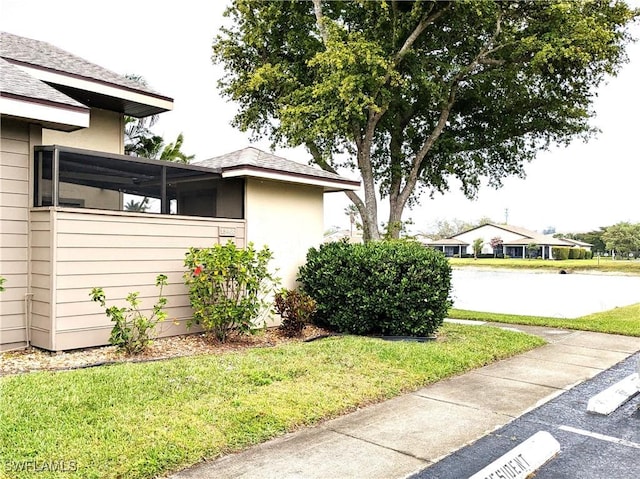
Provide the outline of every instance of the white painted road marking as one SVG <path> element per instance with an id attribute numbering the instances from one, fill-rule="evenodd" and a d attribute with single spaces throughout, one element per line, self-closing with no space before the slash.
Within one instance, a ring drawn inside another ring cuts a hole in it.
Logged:
<path id="1" fill-rule="evenodd" d="M 557 427 L 561 430 L 585 436 L 590 437 L 604 441 L 626 446 L 638 449 L 640 449 L 640 444 L 630 441 L 623 439 L 605 435 L 568 426 L 560 425 L 562 426 Z"/>
<path id="2" fill-rule="evenodd" d="M 587 407 L 588 412 L 607 415 L 614 411 L 623 404 L 639 392 L 638 385 L 640 381 L 637 372 L 630 375 L 594 396 L 589 401 Z"/>
<path id="3" fill-rule="evenodd" d="M 549 433 L 545 431 L 540 431 L 535 434 L 487 466 L 473 475 L 469 479 L 526 479 L 530 474 L 538 469 L 552 458 L 560 451 L 560 445 L 556 439 Z"/>

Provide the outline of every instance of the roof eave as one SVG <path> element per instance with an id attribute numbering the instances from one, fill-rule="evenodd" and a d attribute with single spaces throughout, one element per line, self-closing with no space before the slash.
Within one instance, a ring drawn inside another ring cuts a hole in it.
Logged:
<path id="1" fill-rule="evenodd" d="M 89 127 L 90 117 L 89 108 L 82 108 L 25 98 L 4 95 L 0 97 L 0 113 L 3 118 L 9 118 L 41 124 L 45 128 L 68 132 Z"/>
<path id="2" fill-rule="evenodd" d="M 314 186 L 322 187 L 324 192 L 355 191 L 360 190 L 360 182 L 343 179 L 332 179 L 272 170 L 254 167 L 244 166 L 229 168 L 223 168 L 222 175 L 223 178 L 241 177 L 247 177 L 264 179 Z"/>
<path id="3" fill-rule="evenodd" d="M 106 82 L 102 82 L 94 79 L 52 70 L 15 61 L 10 59 L 5 59 L 34 77 L 52 86 L 71 97 L 84 104 L 94 103 L 88 106 L 95 106 L 108 109 L 115 109 L 127 115 L 137 117 L 144 117 L 169 111 L 173 109 L 173 99 L 162 95 L 150 93 Z"/>

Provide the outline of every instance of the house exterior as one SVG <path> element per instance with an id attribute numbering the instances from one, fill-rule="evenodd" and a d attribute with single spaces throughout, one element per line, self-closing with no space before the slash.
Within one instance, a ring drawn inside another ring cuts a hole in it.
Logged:
<path id="1" fill-rule="evenodd" d="M 233 241 L 241 247 L 252 241 L 258 246 L 270 245 L 285 287 L 294 287 L 295 273 L 309 247 L 322 243 L 323 193 L 358 188 L 360 183 L 249 148 L 190 166 L 124 155 L 124 116 L 142 117 L 169 111 L 174 100 L 44 42 L 2 32 L 0 40 L 0 275 L 6 279 L 4 292 L 0 293 L 0 351 L 31 346 L 57 351 L 107 344 L 112 325 L 101 308 L 89 298 L 91 287 L 104 287 L 109 303 L 122 305 L 128 292 L 139 291 L 142 304 L 150 308 L 157 296 L 155 278 L 160 272 L 169 276 L 167 311 L 170 319 L 156 330 L 160 336 L 183 334 L 192 315 L 187 290 L 182 281 L 184 255 L 189 247 L 207 247 L 218 242 Z M 146 198 L 148 208 L 135 208 Z"/>
<path id="2" fill-rule="evenodd" d="M 465 231 L 445 239 L 425 241 L 427 245 L 444 252 L 446 256 L 456 256 L 473 255 L 473 244 L 476 239 L 481 239 L 483 243 L 481 254 L 496 255 L 502 257 L 525 258 L 529 255 L 534 255 L 543 259 L 553 259 L 552 247 L 560 247 L 581 248 L 590 250 L 592 245 L 574 240 L 556 238 L 551 235 L 545 235 L 520 227 L 489 223 Z M 503 243 L 494 251 L 491 246 L 492 238 L 500 238 Z M 530 251 L 530 245 L 536 245 L 535 251 Z"/>

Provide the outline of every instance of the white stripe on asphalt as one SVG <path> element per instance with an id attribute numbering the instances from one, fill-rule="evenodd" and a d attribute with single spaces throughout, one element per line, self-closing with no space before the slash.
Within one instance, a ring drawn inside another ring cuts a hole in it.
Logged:
<path id="1" fill-rule="evenodd" d="M 633 448 L 640 449 L 640 444 L 631 441 L 601 434 L 593 432 L 567 426 L 562 425 L 558 427 L 561 430 L 581 435 L 590 437 L 604 441 L 622 445 Z"/>

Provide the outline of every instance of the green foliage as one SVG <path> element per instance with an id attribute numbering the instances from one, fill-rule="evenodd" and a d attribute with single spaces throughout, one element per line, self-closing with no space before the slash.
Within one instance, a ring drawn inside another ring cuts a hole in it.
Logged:
<path id="1" fill-rule="evenodd" d="M 127 295 L 126 300 L 129 305 L 120 308 L 116 306 L 106 307 L 106 297 L 102 288 L 92 288 L 90 295 L 91 299 L 106 308 L 105 313 L 114 323 L 109 340 L 110 344 L 114 345 L 123 350 L 128 354 L 138 354 L 144 351 L 151 342 L 151 336 L 157 324 L 166 319 L 167 313 L 163 310 L 167 303 L 167 299 L 162 296 L 163 287 L 167 285 L 167 275 L 161 274 L 156 277 L 156 285 L 159 289 L 158 299 L 154 306 L 151 316 L 144 315 L 140 310 L 139 292 L 132 292 Z"/>
<path id="2" fill-rule="evenodd" d="M 243 334 L 251 333 L 257 321 L 268 305 L 266 297 L 273 289 L 277 280 L 269 271 L 268 264 L 272 257 L 272 253 L 266 246 L 257 252 L 251 242 L 246 248 L 239 248 L 230 240 L 226 245 L 217 244 L 209 248 L 190 248 L 185 258 L 184 264 L 188 269 L 184 274 L 184 281 L 189 288 L 190 302 L 194 312 L 193 322 L 202 326 L 206 331 L 211 332 L 219 341 L 225 341 L 229 332 L 233 330 Z"/>
<path id="3" fill-rule="evenodd" d="M 403 335 L 431 335 L 441 325 L 450 304 L 449 298 L 451 279 L 451 269 L 445 257 L 441 253 L 411 241 L 388 241 L 360 244 L 349 244 L 345 242 L 328 243 L 308 251 L 306 264 L 300 268 L 299 277 L 303 290 L 317 301 L 316 324 L 343 332 L 360 334 Z"/>
<path id="4" fill-rule="evenodd" d="M 298 290 L 293 290 L 283 289 L 275 295 L 274 302 L 274 306 L 276 313 L 280 315 L 282 319 L 279 329 L 287 336 L 292 337 L 300 336 L 306 324 L 310 323 L 317 308 L 316 303 L 310 296 Z"/>
<path id="5" fill-rule="evenodd" d="M 483 238 L 478 238 L 476 239 L 475 239 L 472 246 L 474 254 L 475 259 L 476 258 L 481 254 L 484 243 Z"/>
<path id="6" fill-rule="evenodd" d="M 621 222 L 614 225 L 607 227 L 601 238 L 605 243 L 608 250 L 614 251 L 624 257 L 629 257 L 629 253 L 634 253 L 636 257 L 640 251 L 640 223 L 634 224 L 627 222 Z"/>
<path id="7" fill-rule="evenodd" d="M 554 260 L 565 260 L 569 259 L 571 247 L 559 247 L 555 246 L 553 247 L 552 248 L 552 256 Z"/>
<path id="8" fill-rule="evenodd" d="M 277 144 L 306 147 L 318 165 L 332 172 L 341 167 L 358 168 L 363 181 L 364 201 L 352 198 L 362 216 L 364 236 L 379 239 L 376 191 L 389 200 L 389 227 L 392 238 L 399 234 L 403 209 L 414 201 L 421 190 L 445 192 L 457 177 L 466 196 L 473 197 L 484 177 L 495 187 L 509 175 L 519 175 L 540 149 L 593 135 L 594 130 L 590 124 L 595 89 L 625 61 L 625 49 L 631 38 L 628 27 L 638 14 L 624 2 L 509 1 L 335 2 L 270 2 L 253 0 L 234 0 L 227 12 L 230 27 L 222 28 L 213 45 L 213 60 L 223 65 L 226 73 L 219 82 L 220 91 L 239 108 L 233 124 Z"/>
<path id="9" fill-rule="evenodd" d="M 539 251 L 539 247 L 537 243 L 532 242 L 532 243 L 527 244 L 526 248 L 527 254 L 529 258 L 536 258 L 538 255 Z"/>
<path id="10" fill-rule="evenodd" d="M 585 250 L 584 256 L 585 255 L 584 259 L 589 260 L 593 258 L 593 251 L 589 250 Z"/>
<path id="11" fill-rule="evenodd" d="M 4 284 L 6 281 L 6 279 L 0 276 L 0 292 L 1 292 L 5 291 Z"/>
<path id="12" fill-rule="evenodd" d="M 586 255 L 586 250 L 582 248 L 578 247 L 574 247 L 569 249 L 569 255 L 568 259 L 585 259 Z"/>

